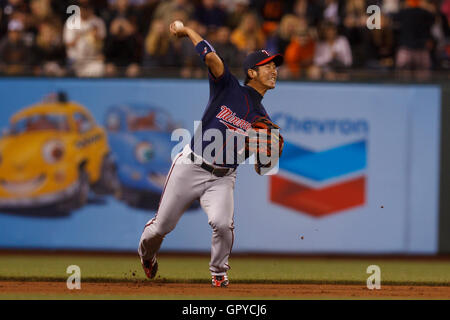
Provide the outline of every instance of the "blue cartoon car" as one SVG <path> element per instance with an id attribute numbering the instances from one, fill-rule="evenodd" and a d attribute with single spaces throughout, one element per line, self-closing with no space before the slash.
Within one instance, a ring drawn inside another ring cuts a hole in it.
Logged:
<path id="1" fill-rule="evenodd" d="M 171 140 L 172 131 L 179 127 L 167 112 L 161 109 L 143 105 L 134 104 L 128 105 L 114 106 L 108 109 L 105 119 L 105 124 L 108 134 L 108 139 L 116 165 L 120 188 L 117 197 L 133 207 L 151 209 L 157 209 L 164 186 L 166 177 L 171 165 L 171 156 L 172 148 L 179 142 Z"/>

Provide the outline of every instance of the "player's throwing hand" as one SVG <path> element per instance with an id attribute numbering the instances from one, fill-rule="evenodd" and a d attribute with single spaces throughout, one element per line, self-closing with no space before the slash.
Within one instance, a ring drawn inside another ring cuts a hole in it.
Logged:
<path id="1" fill-rule="evenodd" d="M 169 28 L 171 33 L 177 37 L 179 38 L 187 36 L 186 28 L 185 28 L 183 23 L 181 21 L 177 20 L 172 23 L 171 23 Z"/>

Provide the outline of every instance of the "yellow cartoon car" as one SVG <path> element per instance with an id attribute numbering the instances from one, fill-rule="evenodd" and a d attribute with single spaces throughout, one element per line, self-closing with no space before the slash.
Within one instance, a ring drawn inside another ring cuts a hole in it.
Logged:
<path id="1" fill-rule="evenodd" d="M 11 210 L 24 210 L 33 211 L 33 209 L 44 208 L 67 213 L 82 206 L 86 203 L 90 189 L 100 194 L 112 193 L 115 189 L 115 165 L 109 154 L 109 149 L 105 130 L 97 124 L 91 114 L 85 107 L 73 102 L 68 102 L 63 98 L 58 101 L 33 105 L 18 112 L 11 117 L 9 127 L 4 133 L 0 140 L 0 211 Z"/>

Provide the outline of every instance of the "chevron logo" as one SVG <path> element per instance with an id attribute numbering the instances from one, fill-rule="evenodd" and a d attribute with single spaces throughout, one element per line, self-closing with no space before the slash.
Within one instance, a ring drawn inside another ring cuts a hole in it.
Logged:
<path id="1" fill-rule="evenodd" d="M 321 217 L 354 207 L 363 205 L 365 201 L 367 154 L 367 140 L 361 140 L 322 151 L 312 151 L 292 143 L 285 141 L 283 155 L 280 159 L 280 173 L 270 177 L 270 200 L 275 203 L 315 217 Z"/>

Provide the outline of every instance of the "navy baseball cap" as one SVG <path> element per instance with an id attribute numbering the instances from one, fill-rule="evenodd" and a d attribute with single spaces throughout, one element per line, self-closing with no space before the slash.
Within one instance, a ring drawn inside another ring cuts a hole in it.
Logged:
<path id="1" fill-rule="evenodd" d="M 259 50 L 249 54 L 245 59 L 243 65 L 244 72 L 247 73 L 247 70 L 250 69 L 254 68 L 256 66 L 260 66 L 268 63 L 272 61 L 274 62 L 277 67 L 283 64 L 284 59 L 282 55 L 280 54 L 271 55 L 268 51 L 264 50 Z"/>

